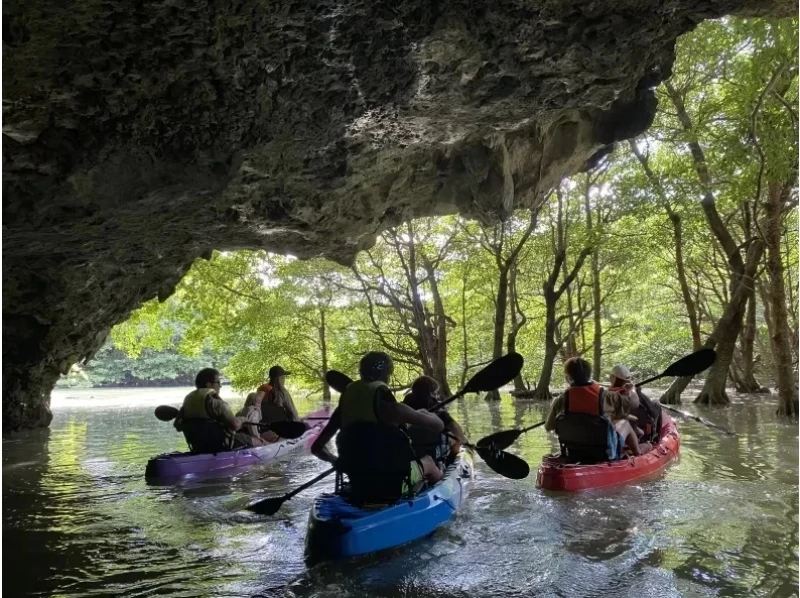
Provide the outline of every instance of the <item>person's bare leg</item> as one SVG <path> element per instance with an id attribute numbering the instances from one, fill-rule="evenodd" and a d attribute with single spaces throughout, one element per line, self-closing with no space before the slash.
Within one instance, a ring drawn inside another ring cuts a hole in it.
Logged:
<path id="1" fill-rule="evenodd" d="M 434 460 L 430 456 L 426 455 L 419 460 L 423 468 L 423 476 L 427 482 L 431 485 L 436 483 L 443 477 L 443 473 L 436 464 Z"/>
<path id="2" fill-rule="evenodd" d="M 633 455 L 641 455 L 640 448 L 636 434 L 628 420 L 623 419 L 615 422 L 615 427 L 617 431 L 625 440 L 625 445 L 632 451 Z"/>

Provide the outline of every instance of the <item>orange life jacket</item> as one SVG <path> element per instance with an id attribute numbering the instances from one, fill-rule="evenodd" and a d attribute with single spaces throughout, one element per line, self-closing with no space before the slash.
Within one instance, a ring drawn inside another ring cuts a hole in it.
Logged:
<path id="1" fill-rule="evenodd" d="M 604 410 L 603 398 L 600 385 L 595 382 L 582 386 L 570 386 L 565 393 L 564 414 L 575 413 L 583 413 L 603 417 L 605 413 Z"/>

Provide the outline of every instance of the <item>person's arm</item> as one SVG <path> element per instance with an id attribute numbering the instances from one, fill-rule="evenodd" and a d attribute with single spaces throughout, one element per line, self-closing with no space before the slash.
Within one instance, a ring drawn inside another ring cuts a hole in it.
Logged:
<path id="1" fill-rule="evenodd" d="M 431 413 L 424 409 L 416 410 L 402 403 L 394 403 L 392 404 L 385 404 L 383 408 L 389 420 L 396 424 L 406 424 L 416 426 L 438 432 L 444 431 L 444 424 L 440 418 L 435 414 Z"/>
<path id="2" fill-rule="evenodd" d="M 555 398 L 552 402 L 544 426 L 545 430 L 549 432 L 555 430 L 557 417 L 563 408 L 563 399 L 564 395 L 562 394 Z"/>
<path id="3" fill-rule="evenodd" d="M 456 439 L 460 443 L 464 445 L 468 444 L 468 440 L 465 435 L 459 423 L 452 419 L 447 427 L 448 432 L 450 432 Z"/>
<path id="4" fill-rule="evenodd" d="M 341 424 L 341 419 L 339 407 L 337 407 L 332 414 L 328 422 L 311 447 L 312 454 L 321 459 L 330 463 L 335 464 L 337 457 L 331 453 L 327 446 L 330 441 L 340 428 Z"/>
<path id="5" fill-rule="evenodd" d="M 227 403 L 221 399 L 218 395 L 213 395 L 211 402 L 211 409 L 216 417 L 217 421 L 221 423 L 225 428 L 235 432 L 239 431 L 245 421 L 244 418 L 238 417 L 235 416 Z"/>
<path id="6" fill-rule="evenodd" d="M 299 421 L 300 419 L 299 415 L 291 397 L 288 391 L 284 390 L 282 393 L 284 400 L 284 407 L 290 411 L 292 417 L 292 421 Z"/>

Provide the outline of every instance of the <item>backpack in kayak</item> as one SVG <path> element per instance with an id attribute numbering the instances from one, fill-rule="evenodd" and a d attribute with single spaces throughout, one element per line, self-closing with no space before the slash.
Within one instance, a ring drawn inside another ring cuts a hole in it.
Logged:
<path id="1" fill-rule="evenodd" d="M 262 402 L 261 407 L 261 421 L 265 423 L 273 423 L 281 421 L 287 421 L 290 419 L 285 409 L 282 407 L 273 403 Z"/>
<path id="2" fill-rule="evenodd" d="M 570 409 L 569 394 L 565 398 L 564 412 L 556 418 L 556 432 L 559 439 L 562 459 L 567 463 L 591 464 L 619 460 L 622 450 L 621 439 L 613 423 L 604 413 L 604 401 L 605 389 L 600 387 L 597 397 L 597 407 L 595 413 L 577 412 Z"/>
<path id="3" fill-rule="evenodd" d="M 193 453 L 217 453 L 232 450 L 234 437 L 229 433 L 215 420 L 202 418 L 183 418 L 181 421 L 182 431 L 188 446 Z"/>
<path id="4" fill-rule="evenodd" d="M 410 470 L 411 464 L 416 460 L 408 437 L 398 426 L 377 422 L 365 422 L 350 423 L 339 432 L 336 442 L 339 455 L 336 465 L 337 469 L 336 492 L 348 502 L 358 507 L 368 504 L 379 504 L 394 503 L 406 494 L 405 489 L 411 488 Z"/>
<path id="5" fill-rule="evenodd" d="M 445 463 L 450 454 L 450 449 L 447 436 L 439 432 L 434 431 L 416 426 L 409 426 L 408 431 L 408 436 L 411 441 L 415 457 L 419 459 L 427 455 L 431 456 L 437 464 L 441 464 Z"/>

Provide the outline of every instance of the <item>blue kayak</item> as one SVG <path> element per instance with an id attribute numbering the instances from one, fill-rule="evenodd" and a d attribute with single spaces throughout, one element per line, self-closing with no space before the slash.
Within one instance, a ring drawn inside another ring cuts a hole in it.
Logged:
<path id="1" fill-rule="evenodd" d="M 377 509 L 361 509 L 346 502 L 342 497 L 331 494 L 322 495 L 314 501 L 309 518 L 305 547 L 305 558 L 309 564 L 358 556 L 400 546 L 431 534 L 437 528 L 451 520 L 466 498 L 469 486 L 474 477 L 473 455 L 470 450 L 462 449 L 455 461 L 448 467 L 442 480 L 411 499 L 404 499 L 391 506 Z"/>

